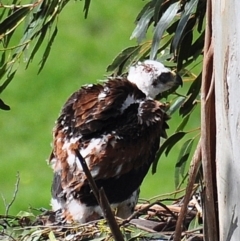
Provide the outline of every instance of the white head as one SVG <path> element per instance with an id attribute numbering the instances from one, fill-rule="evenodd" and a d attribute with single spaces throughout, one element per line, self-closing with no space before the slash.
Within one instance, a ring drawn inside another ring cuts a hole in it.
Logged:
<path id="1" fill-rule="evenodd" d="M 127 77 L 129 81 L 137 85 L 137 86 L 142 92 L 146 94 L 147 97 L 155 98 L 157 95 L 177 85 L 181 85 L 182 83 L 181 77 L 171 72 L 171 70 L 167 68 L 161 63 L 157 61 L 151 60 L 147 60 L 143 62 L 138 62 L 135 66 L 131 66 L 129 70 L 128 77 Z"/>

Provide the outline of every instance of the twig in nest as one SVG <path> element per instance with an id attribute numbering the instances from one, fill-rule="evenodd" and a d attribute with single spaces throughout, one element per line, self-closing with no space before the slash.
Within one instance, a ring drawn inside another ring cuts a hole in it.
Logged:
<path id="1" fill-rule="evenodd" d="M 172 219 L 173 217 L 176 221 L 178 217 L 170 210 L 167 206 L 160 202 L 157 203 L 157 204 L 166 210 L 172 217 Z"/>
<path id="2" fill-rule="evenodd" d="M 17 241 L 15 238 L 10 235 L 6 233 L 1 232 L 0 234 L 3 238 L 5 237 L 3 236 L 8 237 L 8 241 L 10 237 L 11 240 L 16 241 Z M 1 240 L 3 240 L 2 238 Z"/>
<path id="3" fill-rule="evenodd" d="M 103 212 L 104 217 L 107 221 L 111 230 L 113 236 L 116 241 L 124 241 L 123 237 L 115 218 L 114 217 L 112 212 L 108 201 L 104 191 L 102 187 L 100 190 L 99 190 L 92 176 L 84 159 L 78 150 L 76 148 L 75 152 L 82 166 L 84 172 L 88 180 L 90 186 L 92 190 L 94 195 L 98 202 Z"/>
<path id="4" fill-rule="evenodd" d="M 128 223 L 137 216 L 144 212 L 145 211 L 149 210 L 150 208 L 156 204 L 159 204 L 161 206 L 159 203 L 161 203 L 163 208 L 166 209 L 166 210 L 171 212 L 171 215 L 172 213 L 175 219 L 176 217 L 176 215 L 175 215 L 170 211 L 172 210 L 170 210 L 163 204 L 160 202 L 167 201 L 175 201 L 176 199 L 167 198 L 165 199 L 158 200 L 152 203 L 148 204 L 139 204 L 136 206 L 140 207 L 130 215 L 127 219 L 123 220 L 121 224 L 119 225 L 121 226 L 126 225 L 124 224 Z"/>
<path id="5" fill-rule="evenodd" d="M 17 193 L 18 193 L 20 178 L 19 172 L 18 171 L 16 176 L 17 178 L 15 185 L 15 188 L 12 199 L 7 205 L 7 202 L 3 195 L 1 194 L 4 204 L 5 208 L 6 208 L 5 212 L 5 216 L 8 216 L 9 211 L 11 207 L 16 199 Z"/>

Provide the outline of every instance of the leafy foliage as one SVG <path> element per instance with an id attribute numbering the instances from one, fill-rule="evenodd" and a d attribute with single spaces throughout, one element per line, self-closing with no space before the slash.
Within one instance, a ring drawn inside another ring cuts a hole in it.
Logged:
<path id="1" fill-rule="evenodd" d="M 201 68 L 195 68 L 195 62 L 201 63 L 204 43 L 204 30 L 203 25 L 205 14 L 206 2 L 201 0 L 175 1 L 152 0 L 145 4 L 136 19 L 136 27 L 132 33 L 131 38 L 137 38 L 138 45 L 129 47 L 125 49 L 114 59 L 113 63 L 108 66 L 107 70 L 114 75 L 118 75 L 127 70 L 129 66 L 136 62 L 147 58 L 152 59 L 158 59 L 167 66 L 180 73 L 186 82 L 192 82 L 185 95 L 179 95 L 173 90 L 159 97 L 164 98 L 171 99 L 168 111 L 168 115 L 172 115 L 178 110 L 182 119 L 176 131 L 162 144 L 158 153 L 157 158 L 152 167 L 152 172 L 155 173 L 157 169 L 157 164 L 162 154 L 168 155 L 173 146 L 179 143 L 187 134 L 191 135 L 192 131 L 182 131 L 187 125 L 190 118 L 199 102 L 199 95 L 201 84 Z M 195 134 L 195 136 L 187 140 L 183 145 L 176 164 L 175 180 L 178 187 L 181 182 L 179 178 L 181 177 L 185 180 L 185 170 L 186 162 L 190 156 L 193 142 L 199 136 Z M 153 30 L 153 34 L 149 34 L 149 30 Z"/>
<path id="2" fill-rule="evenodd" d="M 57 34 L 58 17 L 65 6 L 70 0 L 37 0 L 27 4 L 23 4 L 21 0 L 12 0 L 12 4 L 4 4 L 0 3 L 0 8 L 3 10 L 0 16 L 0 28 L 1 52 L 2 52 L 0 62 L 0 95 L 13 79 L 21 60 L 24 60 L 27 68 L 34 58 L 40 47 L 45 44 L 45 50 L 40 61 L 39 73 L 43 68 L 49 55 L 52 45 Z M 84 10 L 85 14 L 85 17 L 87 17 L 89 6 L 90 8 L 90 0 L 85 0 Z M 0 109 L 8 110 L 11 108 L 0 99 Z M 24 32 L 19 34 L 23 35 L 16 41 L 16 36 L 18 36 L 20 30 L 19 26 L 24 27 Z"/>

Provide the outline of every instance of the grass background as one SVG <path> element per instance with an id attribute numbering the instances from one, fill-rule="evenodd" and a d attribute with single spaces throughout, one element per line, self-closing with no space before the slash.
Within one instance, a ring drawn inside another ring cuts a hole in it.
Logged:
<path id="1" fill-rule="evenodd" d="M 24 70 L 24 62 L 21 66 L 13 81 L 2 95 L 3 100 L 12 107 L 10 112 L 0 112 L 1 133 L 0 138 L 1 147 L 0 162 L 0 192 L 3 198 L 0 202 L 0 214 L 5 212 L 5 204 L 11 201 L 15 186 L 17 172 L 20 172 L 20 184 L 16 199 L 10 210 L 10 214 L 16 214 L 21 210 L 27 210 L 28 206 L 49 208 L 50 192 L 52 177 L 52 172 L 46 161 L 51 151 L 52 129 L 61 107 L 71 93 L 78 89 L 83 84 L 92 83 L 100 79 L 104 79 L 106 67 L 120 51 L 128 46 L 135 45 L 137 40 L 130 41 L 129 38 L 135 26 L 134 21 L 141 8 L 147 2 L 139 1 L 125 2 L 118 0 L 106 3 L 101 0 L 94 0 L 91 5 L 88 20 L 84 19 L 82 11 L 84 2 L 69 2 L 60 16 L 58 27 L 59 31 L 48 60 L 45 67 L 41 73 L 37 76 L 38 64 L 41 55 L 41 51 L 28 69 Z M 179 143 L 168 157 L 162 157 L 158 165 L 158 172 L 153 176 L 150 172 L 141 187 L 141 197 L 147 198 L 174 190 L 174 167 L 181 147 Z M 180 122 L 177 112 L 169 123 L 171 127 L 168 133 L 172 133 Z M 195 112 L 188 129 L 195 128 L 199 122 L 199 111 Z M 180 90 L 183 94 L 187 87 L 187 82 L 184 89 Z"/>

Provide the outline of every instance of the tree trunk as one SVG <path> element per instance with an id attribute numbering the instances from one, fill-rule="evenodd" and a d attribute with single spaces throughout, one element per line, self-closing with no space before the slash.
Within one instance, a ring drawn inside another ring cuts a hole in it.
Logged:
<path id="1" fill-rule="evenodd" d="M 216 155 L 217 175 L 218 199 L 220 234 L 220 240 L 225 241 L 240 241 L 240 227 L 238 219 L 240 212 L 240 12 L 240 0 L 234 0 L 230 1 L 222 0 L 213 1 L 212 23 L 213 29 L 213 48 L 214 56 L 213 63 L 215 79 L 216 117 Z"/>

